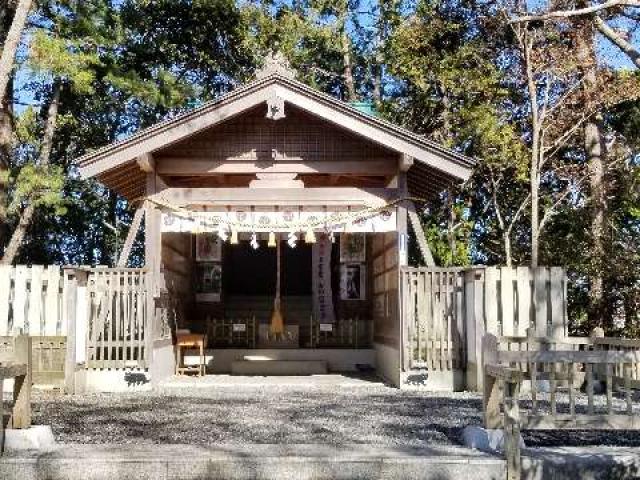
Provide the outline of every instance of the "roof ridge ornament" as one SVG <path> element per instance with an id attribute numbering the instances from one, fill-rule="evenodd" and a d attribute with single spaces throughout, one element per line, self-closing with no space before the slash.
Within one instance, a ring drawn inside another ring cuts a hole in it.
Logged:
<path id="1" fill-rule="evenodd" d="M 276 74 L 289 79 L 295 79 L 296 73 L 285 56 L 279 51 L 275 52 L 272 52 L 266 55 L 262 67 L 256 71 L 256 79 L 260 80 Z"/>

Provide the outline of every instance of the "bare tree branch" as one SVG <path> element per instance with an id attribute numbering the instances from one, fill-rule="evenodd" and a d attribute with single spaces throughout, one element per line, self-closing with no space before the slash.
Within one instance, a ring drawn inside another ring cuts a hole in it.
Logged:
<path id="1" fill-rule="evenodd" d="M 632 60 L 635 65 L 640 69 L 640 52 L 634 48 L 632 44 L 626 40 L 605 23 L 597 14 L 594 18 L 595 25 L 599 32 L 613 43 Z"/>
<path id="2" fill-rule="evenodd" d="M 510 23 L 522 23 L 534 21 L 542 21 L 546 20 L 568 18 L 576 16 L 589 15 L 596 13 L 600 11 L 616 7 L 625 7 L 640 8 L 640 1 L 636 0 L 609 0 L 609 1 L 583 8 L 572 10 L 566 10 L 554 11 L 538 14 L 528 15 L 509 20 Z"/>

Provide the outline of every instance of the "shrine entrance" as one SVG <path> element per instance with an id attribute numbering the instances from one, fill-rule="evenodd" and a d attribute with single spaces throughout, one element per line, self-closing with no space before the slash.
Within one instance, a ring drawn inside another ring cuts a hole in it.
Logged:
<path id="1" fill-rule="evenodd" d="M 276 283 L 276 248 L 269 248 L 266 241 L 259 241 L 259 248 L 253 250 L 248 241 L 241 241 L 235 245 L 225 245 L 223 256 L 223 291 L 226 297 L 245 296 L 267 296 L 273 299 Z M 312 290 L 312 245 L 301 242 L 294 248 L 289 247 L 281 240 L 281 292 L 283 296 L 311 296 Z"/>

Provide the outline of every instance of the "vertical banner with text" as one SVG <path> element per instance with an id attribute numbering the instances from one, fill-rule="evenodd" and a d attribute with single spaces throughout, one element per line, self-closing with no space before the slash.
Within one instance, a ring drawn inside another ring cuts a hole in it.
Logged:
<path id="1" fill-rule="evenodd" d="M 326 234 L 321 234 L 312 248 L 312 264 L 313 310 L 315 319 L 319 324 L 334 323 L 335 319 L 333 304 L 331 282 L 331 261 L 332 243 Z"/>

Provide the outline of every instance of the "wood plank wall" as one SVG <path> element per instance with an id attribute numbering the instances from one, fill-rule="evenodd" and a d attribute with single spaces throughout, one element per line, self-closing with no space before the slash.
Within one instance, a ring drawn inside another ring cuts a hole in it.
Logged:
<path id="1" fill-rule="evenodd" d="M 190 328 L 191 315 L 194 307 L 195 289 L 194 256 L 193 235 L 189 233 L 170 233 L 166 232 L 161 234 L 161 270 L 163 278 L 163 288 L 167 293 L 167 299 L 169 303 L 166 307 L 175 310 L 175 320 L 180 328 Z"/>
<path id="2" fill-rule="evenodd" d="M 400 345 L 400 321 L 398 313 L 398 248 L 397 235 L 394 231 L 382 234 L 377 234 L 372 236 L 371 254 L 368 258 L 368 268 L 371 273 L 372 313 L 374 325 L 374 341 L 397 349 Z"/>

